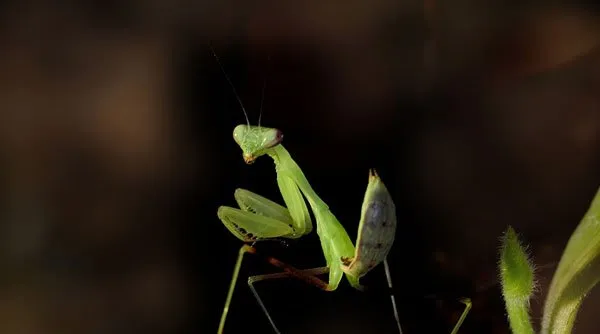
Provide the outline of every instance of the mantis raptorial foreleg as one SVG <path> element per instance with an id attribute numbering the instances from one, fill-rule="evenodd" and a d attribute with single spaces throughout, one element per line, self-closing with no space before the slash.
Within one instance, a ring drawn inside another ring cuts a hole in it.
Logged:
<path id="1" fill-rule="evenodd" d="M 264 197 L 244 189 L 237 189 L 234 194 L 236 200 L 240 209 L 224 206 L 220 207 L 217 214 L 228 230 L 241 240 L 247 242 L 253 242 L 262 239 L 267 239 L 279 237 L 286 237 L 291 238 L 301 236 L 296 230 L 303 230 L 303 226 L 310 223 L 310 217 L 306 213 L 307 221 L 299 222 L 293 219 L 288 209 Z M 299 211 L 307 210 L 305 203 L 304 208 L 294 210 Z M 300 212 L 295 215 L 301 215 L 304 213 Z"/>

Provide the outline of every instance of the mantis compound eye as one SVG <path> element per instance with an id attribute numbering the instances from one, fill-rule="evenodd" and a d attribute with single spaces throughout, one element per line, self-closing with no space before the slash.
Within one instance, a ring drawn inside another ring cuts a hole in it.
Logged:
<path id="1" fill-rule="evenodd" d="M 283 138 L 283 134 L 280 130 L 276 129 L 270 129 L 276 131 L 273 133 L 271 132 L 266 138 L 266 142 L 263 144 L 265 149 L 271 148 L 276 146 L 280 144 L 282 142 Z"/>

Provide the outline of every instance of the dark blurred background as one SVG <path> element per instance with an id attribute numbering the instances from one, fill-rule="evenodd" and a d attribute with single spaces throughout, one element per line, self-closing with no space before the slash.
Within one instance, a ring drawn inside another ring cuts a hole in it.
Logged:
<path id="1" fill-rule="evenodd" d="M 509 333 L 494 269 L 500 236 L 509 223 L 521 233 L 539 267 L 540 291 L 532 303 L 534 319 L 539 320 L 546 290 L 563 248 L 600 184 L 600 7 L 592 2 L 542 1 L 308 1 L 7 1 L 0 4 L 0 185 L 0 333 L 215 333 L 240 243 L 215 216 L 218 205 L 234 205 L 234 188 L 243 187 L 280 201 L 271 160 L 264 158 L 247 167 L 230 134 L 234 126 L 245 121 L 233 91 L 210 51 L 211 44 L 242 99 L 252 122 L 257 122 L 262 104 L 262 124 L 283 129 L 285 144 L 314 187 L 355 239 L 368 168 L 376 167 L 397 202 L 399 225 L 390 261 L 404 333 L 448 333 L 462 310 L 459 297 L 471 297 L 474 305 L 461 333 Z M 363 280 L 371 292 L 359 293 L 343 282 L 337 292 L 327 293 L 293 280 L 259 283 L 258 288 L 283 333 L 394 333 L 395 327 L 381 267 Z M 244 266 L 226 326 L 226 333 L 271 333 L 270 327 L 245 285 L 247 276 L 274 270 L 250 256 Z M 285 245 L 275 242 L 259 244 L 261 250 L 304 269 L 324 264 L 316 234 Z M 600 307 L 600 293 L 595 291 L 585 301 L 576 326 L 576 333 L 597 333 L 600 329 L 594 310 Z M 260 94 L 266 80 L 264 103 Z"/>

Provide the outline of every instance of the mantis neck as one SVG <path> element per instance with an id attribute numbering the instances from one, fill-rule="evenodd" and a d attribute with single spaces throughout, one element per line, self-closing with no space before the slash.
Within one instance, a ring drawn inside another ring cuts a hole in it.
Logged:
<path id="1" fill-rule="evenodd" d="M 287 176 L 293 179 L 307 199 L 313 211 L 314 212 L 322 210 L 329 210 L 328 206 L 316 193 L 310 185 L 304 174 L 298 165 L 292 158 L 289 152 L 281 144 L 272 148 L 272 149 L 268 154 L 275 162 L 277 173 L 283 173 Z"/>

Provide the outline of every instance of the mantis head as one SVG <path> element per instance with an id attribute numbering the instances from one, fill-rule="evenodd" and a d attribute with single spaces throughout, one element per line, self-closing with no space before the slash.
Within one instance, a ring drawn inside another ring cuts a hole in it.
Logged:
<path id="1" fill-rule="evenodd" d="M 278 129 L 259 126 L 252 126 L 243 124 L 235 127 L 233 131 L 233 138 L 243 151 L 243 156 L 244 160 L 247 164 L 251 164 L 260 156 L 268 152 L 268 150 L 276 146 L 282 142 L 283 138 L 283 133 Z"/>

